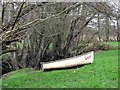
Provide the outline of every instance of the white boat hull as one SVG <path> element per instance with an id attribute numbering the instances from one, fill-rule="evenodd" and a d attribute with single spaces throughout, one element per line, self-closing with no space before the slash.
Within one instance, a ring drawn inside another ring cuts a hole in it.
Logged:
<path id="1" fill-rule="evenodd" d="M 94 57 L 94 52 L 93 51 L 82 55 L 81 55 L 70 58 L 64 59 L 57 61 L 56 61 L 45 63 L 42 64 L 42 68 L 43 70 L 50 69 L 64 68 L 76 66 L 81 65 L 93 63 Z"/>

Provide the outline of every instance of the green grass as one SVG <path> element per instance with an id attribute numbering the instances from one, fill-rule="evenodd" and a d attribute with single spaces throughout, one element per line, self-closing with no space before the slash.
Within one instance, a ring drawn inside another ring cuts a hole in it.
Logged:
<path id="1" fill-rule="evenodd" d="M 118 51 L 116 50 L 112 50 L 108 51 L 105 51 L 97 53 L 95 55 L 94 63 L 80 67 L 72 69 L 59 70 L 55 70 L 47 72 L 44 72 L 40 70 L 36 71 L 34 71 L 30 69 L 24 69 L 16 71 L 13 72 L 4 79 L 2 83 L 2 86 L 7 88 L 114 88 L 118 87 Z"/>
<path id="2" fill-rule="evenodd" d="M 120 42 L 110 41 L 107 43 L 110 47 L 110 48 L 115 49 L 116 49 L 120 48 Z M 102 42 L 105 43 L 107 42 Z"/>
<path id="3" fill-rule="evenodd" d="M 109 44 L 109 45 L 114 47 L 118 47 L 119 44 L 120 46 L 120 42 L 113 42 L 111 41 L 107 43 Z"/>
<path id="4" fill-rule="evenodd" d="M 109 45 L 114 46 L 118 46 L 118 42 L 109 42 L 108 41 Z"/>

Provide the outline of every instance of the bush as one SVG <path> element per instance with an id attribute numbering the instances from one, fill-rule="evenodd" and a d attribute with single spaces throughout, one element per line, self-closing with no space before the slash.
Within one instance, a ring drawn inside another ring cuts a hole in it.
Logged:
<path id="1" fill-rule="evenodd" d="M 111 47 L 107 44 L 101 43 L 102 44 L 98 44 L 97 48 L 99 49 L 97 50 L 109 50 L 110 48 Z"/>
<path id="2" fill-rule="evenodd" d="M 109 50 L 110 48 L 111 47 L 107 44 L 103 43 L 95 43 L 91 46 L 89 46 L 83 49 L 84 52 L 94 51 L 101 50 Z"/>

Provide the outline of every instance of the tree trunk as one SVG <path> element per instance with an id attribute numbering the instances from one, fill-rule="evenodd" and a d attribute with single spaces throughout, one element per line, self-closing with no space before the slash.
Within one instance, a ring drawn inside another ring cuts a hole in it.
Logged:
<path id="1" fill-rule="evenodd" d="M 120 41 L 120 19 L 117 19 L 117 41 Z"/>
<path id="2" fill-rule="evenodd" d="M 100 17 L 98 13 L 98 32 L 99 32 L 98 35 L 99 41 L 101 41 L 101 37 L 100 32 L 101 34 L 100 29 L 100 18 L 99 17 Z"/>
<path id="3" fill-rule="evenodd" d="M 13 70 L 18 70 L 19 69 L 17 60 L 16 56 L 16 52 L 13 53 L 13 58 L 11 58 L 11 62 L 13 67 Z"/>
<path id="4" fill-rule="evenodd" d="M 0 9 L 1 7 L 0 12 L 0 31 L 2 31 L 1 26 L 2 28 L 2 13 L 3 9 L 2 8 L 2 4 L 0 2 Z"/>
<path id="5" fill-rule="evenodd" d="M 106 14 L 106 42 L 110 41 L 109 40 L 109 18 Z"/>
<path id="6" fill-rule="evenodd" d="M 117 41 L 120 41 L 120 18 L 117 18 L 117 31 L 118 29 L 117 36 Z M 118 15 L 120 15 L 120 8 L 118 6 Z M 118 1 L 118 5 L 120 5 L 120 1 Z"/>

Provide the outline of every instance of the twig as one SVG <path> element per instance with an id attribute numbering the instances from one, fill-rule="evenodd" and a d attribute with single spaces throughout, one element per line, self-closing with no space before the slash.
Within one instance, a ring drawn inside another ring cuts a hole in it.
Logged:
<path id="1" fill-rule="evenodd" d="M 37 23 L 35 24 L 40 23 L 41 23 L 45 21 L 54 17 L 57 17 L 65 13 L 66 12 L 70 11 L 80 5 L 82 3 L 79 3 L 75 4 L 67 8 L 61 12 L 55 15 L 50 16 L 44 19 L 35 19 L 35 20 L 30 22 L 15 29 L 7 31 L 2 33 L 0 37 L 0 44 L 9 37 L 13 34 L 17 32 L 21 31 L 28 28 L 28 27 L 32 27 L 32 23 L 33 24 Z"/>

